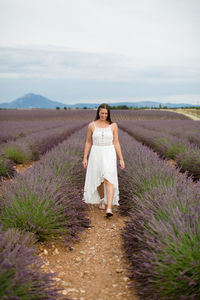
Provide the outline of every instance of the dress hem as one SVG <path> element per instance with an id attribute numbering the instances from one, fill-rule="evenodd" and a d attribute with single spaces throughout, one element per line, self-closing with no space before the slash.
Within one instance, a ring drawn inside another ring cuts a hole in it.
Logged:
<path id="1" fill-rule="evenodd" d="M 100 197 L 98 192 L 97 187 L 101 185 L 102 181 L 103 183 L 105 178 L 107 180 L 114 186 L 114 189 L 112 205 L 116 205 L 119 206 L 119 191 L 116 187 L 114 183 L 112 183 L 112 180 L 108 180 L 109 176 L 101 176 L 97 182 L 96 182 L 94 186 L 95 186 L 92 191 L 92 193 L 90 190 L 90 195 L 92 196 L 88 197 L 86 195 L 87 191 L 84 191 L 84 195 L 83 199 L 86 203 L 93 204 L 98 204 L 100 201 Z M 107 203 L 107 199 L 105 199 L 105 203 Z M 104 199 L 105 197 L 105 192 L 104 194 Z M 96 199 L 94 200 L 90 201 L 92 200 L 90 199 Z"/>

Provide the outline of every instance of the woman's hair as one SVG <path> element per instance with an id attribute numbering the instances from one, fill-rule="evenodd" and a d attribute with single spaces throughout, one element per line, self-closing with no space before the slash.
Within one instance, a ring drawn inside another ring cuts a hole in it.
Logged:
<path id="1" fill-rule="evenodd" d="M 107 109 L 108 115 L 106 121 L 108 121 L 111 125 L 113 122 L 112 123 L 110 113 L 110 109 L 108 105 L 109 104 L 102 103 L 104 104 L 99 105 L 98 110 L 97 108 L 96 116 L 95 120 L 96 120 L 100 119 L 99 115 L 100 109 Z"/>

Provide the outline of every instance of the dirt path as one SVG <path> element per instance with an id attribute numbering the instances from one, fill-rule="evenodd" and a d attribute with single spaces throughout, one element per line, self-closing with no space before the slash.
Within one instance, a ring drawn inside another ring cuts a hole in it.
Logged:
<path id="1" fill-rule="evenodd" d="M 46 261 L 45 270 L 49 272 L 58 272 L 56 279 L 58 286 L 64 288 L 63 295 L 67 295 L 70 299 L 89 300 L 126 299 L 137 299 L 133 289 L 129 287 L 129 279 L 127 275 L 127 262 L 123 256 L 122 241 L 120 233 L 125 221 L 127 218 L 120 216 L 117 207 L 114 208 L 114 216 L 110 219 L 104 218 L 105 211 L 100 211 L 96 205 L 90 205 L 88 211 L 91 222 L 91 227 L 83 232 L 80 236 L 81 240 L 73 244 L 73 249 L 71 252 L 68 248 L 64 248 L 61 243 L 56 242 L 56 244 L 51 243 L 49 247 L 42 245 L 40 247 L 40 254 Z"/>
<path id="2" fill-rule="evenodd" d="M 200 120 L 200 118 L 192 114 L 188 113 L 181 109 L 178 109 L 174 112 L 182 114 L 188 117 L 193 120 L 198 121 Z"/>
<path id="3" fill-rule="evenodd" d="M 200 121 L 200 118 L 192 114 L 186 112 L 182 109 L 175 109 L 177 110 L 169 109 L 161 109 L 159 110 L 165 111 L 169 111 L 181 114 L 186 116 L 192 120 L 199 121 Z"/>

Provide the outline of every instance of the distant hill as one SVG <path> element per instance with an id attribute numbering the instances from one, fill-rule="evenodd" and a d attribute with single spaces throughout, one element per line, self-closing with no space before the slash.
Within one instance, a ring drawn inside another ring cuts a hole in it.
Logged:
<path id="1" fill-rule="evenodd" d="M 20 109 L 27 108 L 25 109 L 35 108 L 39 108 L 54 109 L 58 106 L 62 108 L 66 105 L 65 104 L 58 102 L 50 100 L 40 95 L 29 93 L 11 102 L 7 103 L 0 103 L 0 108 L 15 108 Z"/>
<path id="2" fill-rule="evenodd" d="M 33 108 L 50 109 L 55 109 L 56 107 L 65 108 L 63 107 L 72 108 L 93 108 L 98 107 L 99 104 L 95 103 L 79 103 L 71 105 L 69 104 L 64 104 L 59 102 L 53 101 L 45 97 L 31 93 L 29 93 L 11 102 L 7 103 L 0 103 L 0 108 L 17 109 L 29 109 Z M 166 106 L 169 108 L 190 107 L 194 107 L 195 105 L 180 103 L 181 104 L 163 103 L 148 101 L 143 101 L 141 102 L 119 102 L 109 103 L 110 106 L 125 106 L 123 105 L 130 107 L 153 107 L 158 108 L 161 103 L 162 107 Z"/>

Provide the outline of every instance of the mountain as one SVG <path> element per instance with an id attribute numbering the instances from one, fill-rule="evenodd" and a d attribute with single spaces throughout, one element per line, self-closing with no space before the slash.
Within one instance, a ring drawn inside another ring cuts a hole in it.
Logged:
<path id="1" fill-rule="evenodd" d="M 34 93 L 31 93 L 27 94 L 22 97 L 18 98 L 15 100 L 9 103 L 0 103 L 0 108 L 13 108 L 22 109 L 39 108 L 54 109 L 59 106 L 59 107 L 63 108 L 65 105 L 65 104 L 58 102 L 50 100 L 40 95 L 32 94 Z"/>
<path id="2" fill-rule="evenodd" d="M 95 103 L 79 103 L 71 105 L 69 104 L 64 104 L 59 102 L 53 101 L 45 97 L 31 93 L 29 93 L 11 102 L 7 103 L 0 103 L 0 108 L 21 109 L 39 108 L 44 109 L 55 109 L 56 107 L 65 108 L 63 107 L 72 108 L 94 108 L 98 107 L 99 104 Z M 163 108 L 165 106 L 166 106 L 170 108 L 189 107 L 193 107 L 197 105 L 195 105 L 180 103 L 181 104 L 164 103 L 148 101 L 143 101 L 139 102 L 119 102 L 109 103 L 109 106 L 118 106 L 141 107 L 153 107 L 158 108 L 161 104 Z M 102 99 L 102 103 L 104 102 Z"/>

